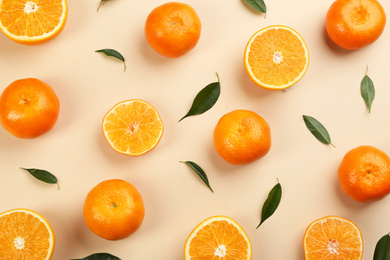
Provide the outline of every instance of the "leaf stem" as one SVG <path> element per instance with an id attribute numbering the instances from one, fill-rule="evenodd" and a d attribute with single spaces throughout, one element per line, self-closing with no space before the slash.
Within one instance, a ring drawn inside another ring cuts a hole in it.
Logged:
<path id="1" fill-rule="evenodd" d="M 99 5 L 97 9 L 97 13 L 98 12 L 100 8 L 104 1 L 105 0 L 101 0 Z"/>
<path id="2" fill-rule="evenodd" d="M 220 79 L 218 73 L 216 71 L 216 75 L 217 77 L 219 83 L 220 81 Z"/>

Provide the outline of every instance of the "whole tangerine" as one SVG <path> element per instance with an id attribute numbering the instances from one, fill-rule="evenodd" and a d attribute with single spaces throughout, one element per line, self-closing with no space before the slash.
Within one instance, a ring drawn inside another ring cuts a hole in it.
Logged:
<path id="1" fill-rule="evenodd" d="M 386 22 L 386 14 L 381 4 L 376 0 L 336 0 L 330 7 L 326 16 L 326 31 L 333 42 L 344 49 L 353 50 L 359 49 L 372 43 L 380 37 L 384 30 Z"/>
<path id="2" fill-rule="evenodd" d="M 108 240 L 117 240 L 126 238 L 138 230 L 143 222 L 145 211 L 142 197 L 138 190 L 131 184 L 121 179 L 113 179 L 109 180 L 103 181 L 90 190 L 86 197 L 83 208 L 83 213 L 85 221 L 88 227 L 92 232 L 101 237 Z"/>
<path id="3" fill-rule="evenodd" d="M 390 193 L 390 158 L 386 153 L 379 149 L 368 145 L 364 145 L 353 149 L 346 153 L 338 169 L 338 178 L 343 191 L 350 197 L 359 202 L 369 202 L 381 199 Z"/>
<path id="4" fill-rule="evenodd" d="M 34 78 L 27 78 L 13 81 L 9 86 L 5 88 L 0 97 L 0 123 L 8 132 L 17 137 L 22 138 L 35 138 L 47 132 L 52 129 L 56 122 L 59 114 L 60 102 L 55 92 L 49 85 L 38 79 Z"/>
<path id="5" fill-rule="evenodd" d="M 215 127 L 214 132 L 214 146 L 218 154 L 224 159 L 231 164 L 239 165 L 240 164 L 247 164 L 255 161 L 265 156 L 269 151 L 271 147 L 271 133 L 270 128 L 266 120 L 256 113 L 248 110 L 234 110 L 222 116 Z"/>
<path id="6" fill-rule="evenodd" d="M 180 57 L 194 48 L 199 40 L 201 32 L 201 22 L 196 12 L 190 5 L 176 2 L 170 2 L 159 6 L 152 10 L 148 16 L 145 25 L 145 34 L 148 44 L 157 52 L 165 57 L 174 58 Z"/>

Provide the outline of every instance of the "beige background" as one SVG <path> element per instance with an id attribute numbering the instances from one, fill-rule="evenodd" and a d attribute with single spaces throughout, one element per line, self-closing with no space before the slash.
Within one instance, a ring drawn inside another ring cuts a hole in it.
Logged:
<path id="1" fill-rule="evenodd" d="M 253 259 L 281 259 L 296 260 L 303 259 L 302 239 L 306 228 L 313 220 L 329 215 L 336 215 L 350 219 L 362 230 L 365 248 L 363 259 L 372 259 L 376 241 L 390 230 L 389 197 L 377 202 L 366 204 L 357 203 L 345 195 L 339 186 L 337 178 L 337 168 L 344 154 L 352 148 L 365 144 L 372 145 L 390 153 L 389 84 L 390 33 L 387 26 L 381 38 L 372 45 L 358 51 L 344 51 L 334 45 L 324 31 L 325 13 L 333 1 L 283 0 L 266 1 L 268 9 L 267 16 L 254 12 L 242 0 L 185 1 L 197 11 L 203 26 L 199 43 L 189 54 L 177 59 L 169 59 L 158 55 L 147 44 L 143 32 L 145 20 L 151 9 L 167 1 L 141 1 L 117 0 L 107 1 L 97 13 L 98 0 L 69 0 L 69 14 L 65 30 L 54 40 L 38 46 L 24 46 L 13 42 L 0 33 L 0 91 L 15 80 L 28 77 L 39 78 L 53 87 L 61 100 L 61 111 L 56 125 L 49 133 L 32 140 L 17 139 L 1 128 L 0 133 L 1 172 L 0 177 L 0 211 L 21 207 L 32 209 L 46 217 L 53 227 L 56 237 L 56 246 L 52 260 L 80 258 L 96 252 L 107 252 L 124 259 L 183 259 L 183 245 L 191 230 L 205 218 L 220 214 L 232 217 L 245 229 L 253 245 Z M 287 91 L 274 92 L 261 89 L 249 80 L 243 67 L 243 52 L 248 39 L 261 28 L 276 24 L 288 25 L 299 32 L 305 40 L 310 52 L 310 65 L 303 79 Z M 83 202 L 88 191 L 102 180 L 120 178 L 135 185 L 143 196 L 146 212 L 143 224 L 137 232 L 127 239 L 111 242 L 94 235 L 85 225 L 82 213 Z M 165 131 L 160 143 L 154 150 L 140 157 L 129 157 L 115 152 L 104 139 L 101 129 L 102 116 L 117 102 L 134 98 L 145 99 L 159 111 L 165 126 Z M 269 122 L 272 133 L 272 147 L 268 155 L 259 161 L 245 166 L 231 166 L 216 154 L 212 142 L 213 129 L 221 115 L 236 109 L 248 109 L 256 112 Z M 189 109 L 193 99 L 200 89 L 216 80 L 216 72 L 220 75 L 222 92 L 216 105 L 205 114 L 178 121 Z M 283 189 L 282 201 L 275 214 L 256 230 L 262 205 L 278 177 Z M 306 128 L 302 119 L 303 113 L 315 117 L 327 127 L 336 148 L 322 144 L 314 138 Z M 377 90 L 370 115 L 360 94 L 360 82 L 365 73 L 366 65 Z M 59 178 L 61 189 L 37 181 L 18 167 L 47 169 Z M 211 192 L 180 160 L 196 161 L 206 172 L 215 193 Z M 122 52 L 127 62 L 127 70 L 123 73 L 123 64 L 94 51 L 102 48 L 112 48 Z M 381 1 L 386 11 L 390 15 L 390 1 Z"/>

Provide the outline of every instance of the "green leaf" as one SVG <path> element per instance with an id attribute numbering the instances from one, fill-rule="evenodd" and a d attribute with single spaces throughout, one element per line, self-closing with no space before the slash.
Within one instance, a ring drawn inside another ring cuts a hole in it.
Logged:
<path id="1" fill-rule="evenodd" d="M 126 69 L 126 65 L 124 57 L 117 51 L 113 49 L 99 49 L 101 50 L 97 50 L 94 52 L 99 52 L 103 53 L 107 56 L 113 57 L 118 59 L 122 61 L 124 65 L 124 72 Z"/>
<path id="2" fill-rule="evenodd" d="M 331 142 L 331 139 L 327 130 L 326 129 L 319 121 L 312 117 L 307 115 L 303 115 L 304 123 L 305 121 L 306 126 L 310 131 L 316 138 L 316 139 L 325 144 L 329 144 L 335 147 Z"/>
<path id="3" fill-rule="evenodd" d="M 211 83 L 205 87 L 197 94 L 189 111 L 186 115 L 179 120 L 179 122 L 185 118 L 189 116 L 202 114 L 212 108 L 217 101 L 219 97 L 220 93 L 220 83 L 218 74 L 216 74 L 219 82 L 215 82 Z"/>
<path id="4" fill-rule="evenodd" d="M 368 66 L 367 65 L 366 73 L 361 82 L 361 95 L 365 103 L 368 108 L 370 114 L 371 108 L 371 106 L 375 96 L 375 90 L 374 85 L 371 79 L 367 74 L 368 70 Z"/>
<path id="5" fill-rule="evenodd" d="M 212 192 L 214 192 L 209 183 L 207 176 L 203 170 L 199 165 L 194 162 L 190 161 L 181 161 L 179 162 L 184 163 L 190 167 L 202 180 L 208 187 Z"/>
<path id="6" fill-rule="evenodd" d="M 373 260 L 390 260 L 390 233 L 385 235 L 377 242 L 374 253 L 374 257 Z"/>
<path id="7" fill-rule="evenodd" d="M 58 188 L 58 191 L 60 188 L 57 178 L 52 174 L 49 172 L 45 170 L 30 168 L 20 168 L 24 170 L 25 170 L 31 174 L 32 176 L 41 181 L 50 184 L 57 184 Z"/>
<path id="8" fill-rule="evenodd" d="M 97 13 L 104 2 L 105 2 L 109 0 L 101 0 L 97 10 Z"/>
<path id="9" fill-rule="evenodd" d="M 279 181 L 278 182 L 272 189 L 269 193 L 267 198 L 263 205 L 261 216 L 261 220 L 259 224 L 255 229 L 259 228 L 262 223 L 271 216 L 273 215 L 273 214 L 277 208 L 281 200 L 282 193 L 282 189 L 280 184 Z"/>
<path id="10" fill-rule="evenodd" d="M 117 257 L 107 253 L 95 253 L 97 254 L 93 254 L 84 258 L 76 259 L 71 259 L 74 260 L 121 260 L 121 259 Z"/>
<path id="11" fill-rule="evenodd" d="M 248 4 L 256 10 L 260 12 L 265 13 L 267 12 L 267 9 L 265 4 L 263 0 L 245 0 Z"/>

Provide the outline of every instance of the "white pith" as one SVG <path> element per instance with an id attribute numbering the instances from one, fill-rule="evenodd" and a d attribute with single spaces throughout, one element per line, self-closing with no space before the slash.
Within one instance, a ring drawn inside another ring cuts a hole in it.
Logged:
<path id="1" fill-rule="evenodd" d="M 225 245 L 219 245 L 217 249 L 215 251 L 214 255 L 220 257 L 221 257 L 221 258 L 226 256 L 226 250 L 227 252 Z"/>
<path id="2" fill-rule="evenodd" d="M 14 240 L 14 244 L 15 246 L 18 250 L 22 250 L 25 246 L 25 240 L 19 236 L 20 237 L 18 237 Z"/>
<path id="3" fill-rule="evenodd" d="M 27 15 L 28 14 L 32 12 L 36 12 L 38 10 L 39 6 L 37 4 L 32 1 L 29 1 L 25 4 L 24 11 Z"/>

